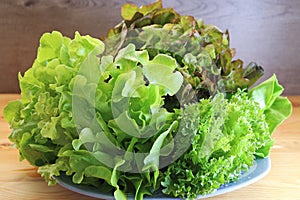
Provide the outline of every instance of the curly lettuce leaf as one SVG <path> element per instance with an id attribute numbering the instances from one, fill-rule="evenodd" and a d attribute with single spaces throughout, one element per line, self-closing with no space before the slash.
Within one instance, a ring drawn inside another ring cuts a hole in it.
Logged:
<path id="1" fill-rule="evenodd" d="M 99 40 L 86 36 L 81 36 L 76 32 L 74 41 L 64 36 L 60 33 L 55 31 L 51 33 L 46 33 L 41 37 L 37 57 L 32 67 L 23 76 L 19 75 L 21 94 L 21 100 L 14 101 L 9 103 L 4 110 L 4 114 L 6 119 L 10 124 L 13 130 L 8 139 L 14 142 L 19 149 L 21 158 L 26 158 L 31 164 L 40 166 L 54 162 L 58 152 L 63 146 L 71 142 L 76 136 L 76 129 L 71 117 L 71 98 L 73 78 L 81 63 L 86 57 L 90 51 L 95 50 L 99 53 L 104 50 L 103 43 Z"/>
<path id="2" fill-rule="evenodd" d="M 243 170 L 247 170 L 253 163 L 258 150 L 263 147 L 268 146 L 272 141 L 267 122 L 265 121 L 264 111 L 254 100 L 249 98 L 247 92 L 239 91 L 228 100 L 221 94 L 207 100 L 203 100 L 198 103 L 200 119 L 198 125 L 198 131 L 194 137 L 191 148 L 177 161 L 171 164 L 164 173 L 164 179 L 162 183 L 164 193 L 177 197 L 188 199 L 194 199 L 200 194 L 204 195 L 212 192 L 219 188 L 221 185 L 231 181 L 236 181 Z"/>

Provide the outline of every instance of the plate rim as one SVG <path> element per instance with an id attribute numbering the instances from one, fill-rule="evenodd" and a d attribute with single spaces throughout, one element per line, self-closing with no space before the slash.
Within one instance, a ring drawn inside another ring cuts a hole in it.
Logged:
<path id="1" fill-rule="evenodd" d="M 240 177 L 238 181 L 229 183 L 222 186 L 214 192 L 206 195 L 198 195 L 197 199 L 203 199 L 220 195 L 234 191 L 240 189 L 256 182 L 266 176 L 270 172 L 271 168 L 271 160 L 269 156 L 265 158 L 259 158 L 255 159 L 254 166 L 250 167 L 249 171 L 244 174 Z M 64 180 L 70 177 L 63 175 L 54 177 L 59 185 L 69 190 L 83 195 L 92 197 L 100 199 L 114 200 L 114 196 L 102 193 L 93 192 L 90 186 L 77 184 L 69 181 Z M 142 199 L 149 200 L 179 200 L 182 198 L 174 197 L 170 197 L 166 196 L 162 197 L 146 196 Z M 133 199 L 133 195 L 128 195 L 128 199 Z M 250 175 L 254 176 L 250 178 Z M 89 188 L 88 189 L 83 188 Z"/>

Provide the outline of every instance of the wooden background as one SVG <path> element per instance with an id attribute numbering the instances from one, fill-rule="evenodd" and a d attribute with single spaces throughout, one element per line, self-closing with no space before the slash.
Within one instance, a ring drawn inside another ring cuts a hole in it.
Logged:
<path id="1" fill-rule="evenodd" d="M 203 19 L 207 23 L 215 24 L 224 30 L 228 28 L 231 35 L 231 46 L 237 49 L 237 57 L 242 59 L 246 62 L 255 61 L 264 67 L 266 72 L 265 79 L 274 73 L 276 73 L 280 81 L 286 88 L 285 95 L 300 95 L 300 55 L 300 1 L 296 0 L 221 0 L 217 1 L 205 0 L 162 0 L 165 7 L 173 6 L 180 14 L 188 14 Z M 120 6 L 126 2 L 136 3 L 140 5 L 155 1 L 153 0 L 132 1 L 120 0 L 0 0 L 0 93 L 9 93 L 18 92 L 17 72 L 23 72 L 31 66 L 35 57 L 40 36 L 44 32 L 55 30 L 59 30 L 65 35 L 72 37 L 77 30 L 82 34 L 88 34 L 95 37 L 105 36 L 109 28 L 117 24 L 120 20 Z"/>

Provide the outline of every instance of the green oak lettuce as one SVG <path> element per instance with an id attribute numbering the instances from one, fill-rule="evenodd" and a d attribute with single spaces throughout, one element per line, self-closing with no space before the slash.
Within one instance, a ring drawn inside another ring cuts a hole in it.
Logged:
<path id="1" fill-rule="evenodd" d="M 175 70 L 178 66 L 176 60 L 169 56 L 161 54 L 150 60 L 147 51 L 136 51 L 134 45 L 129 45 L 120 51 L 114 59 L 111 55 L 103 56 L 101 59 L 97 56 L 103 52 L 104 45 L 100 40 L 77 34 L 73 40 L 63 36 L 58 32 L 44 33 L 41 39 L 37 57 L 32 67 L 23 76 L 19 75 L 21 91 L 21 99 L 9 103 L 4 110 L 5 119 L 9 122 L 13 130 L 9 139 L 15 143 L 20 152 L 21 159 L 27 159 L 31 164 L 39 167 L 39 172 L 51 185 L 57 181 L 52 177 L 64 173 L 72 177 L 72 181 L 77 184 L 88 184 L 103 188 L 105 192 L 113 192 L 116 199 L 124 199 L 125 193 L 135 192 L 137 199 L 142 199 L 144 194 L 150 194 L 160 186 L 159 167 L 160 149 L 173 138 L 173 133 L 178 127 L 180 110 L 168 111 L 165 107 L 164 95 L 174 95 L 179 90 L 183 82 L 182 74 Z M 129 157 L 112 159 L 111 148 L 103 142 L 103 133 L 112 144 L 129 152 L 151 152 L 138 167 L 141 173 L 135 174 L 119 171 L 120 167 L 129 170 L 133 167 Z M 86 109 L 91 106 L 90 99 L 95 99 L 94 103 L 97 119 L 102 129 L 101 132 L 95 132 L 88 117 L 84 115 L 79 115 L 80 124 L 75 122 L 73 105 Z M 74 97 L 82 100 L 80 105 L 73 104 Z M 168 155 L 172 150 L 172 144 L 169 150 L 162 153 Z"/>

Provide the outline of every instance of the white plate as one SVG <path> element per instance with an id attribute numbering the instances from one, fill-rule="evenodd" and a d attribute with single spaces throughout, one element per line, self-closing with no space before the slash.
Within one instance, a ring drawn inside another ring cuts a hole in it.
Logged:
<path id="1" fill-rule="evenodd" d="M 262 159 L 257 159 L 254 164 L 249 170 L 249 171 L 241 175 L 241 176 L 237 182 L 234 182 L 223 185 L 217 190 L 213 193 L 206 195 L 202 196 L 202 195 L 198 196 L 198 199 L 202 199 L 215 196 L 234 191 L 241 188 L 251 184 L 257 181 L 265 176 L 270 170 L 271 166 L 271 162 L 269 157 Z M 103 193 L 96 188 L 91 186 L 74 184 L 70 177 L 62 174 L 62 175 L 56 178 L 59 184 L 69 190 L 85 195 L 97 198 L 109 200 L 114 200 L 113 194 Z M 145 196 L 144 199 L 151 200 L 170 200 L 181 199 L 179 198 L 175 198 L 169 197 L 159 192 L 151 196 L 152 197 Z M 133 196 L 129 196 L 128 199 L 133 199 Z"/>

